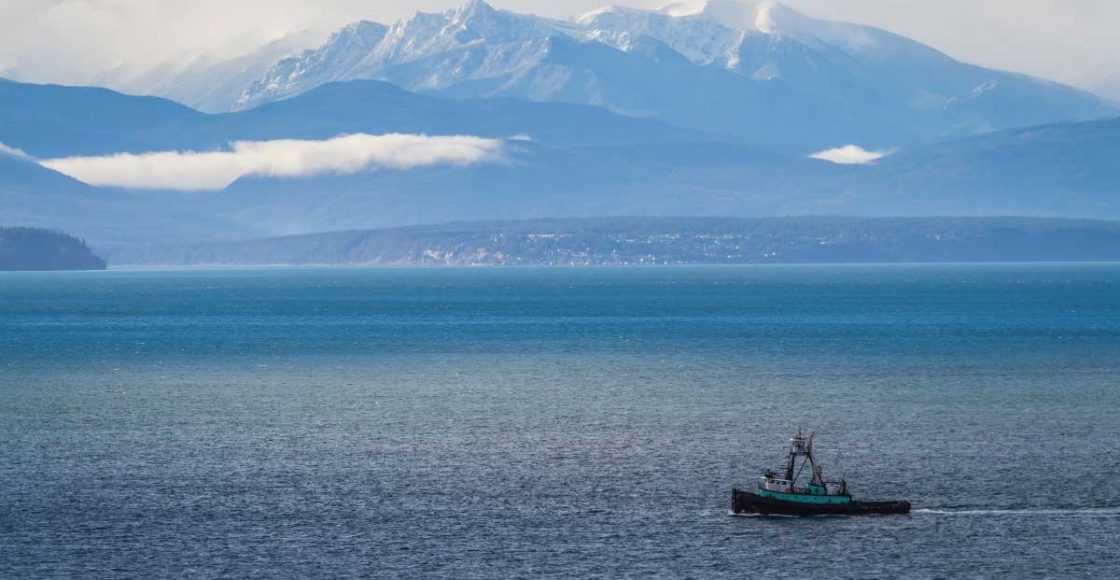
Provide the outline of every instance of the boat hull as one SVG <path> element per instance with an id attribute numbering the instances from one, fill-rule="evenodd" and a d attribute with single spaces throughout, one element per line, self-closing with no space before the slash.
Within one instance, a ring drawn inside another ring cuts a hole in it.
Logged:
<path id="1" fill-rule="evenodd" d="M 841 504 L 814 504 L 795 502 L 760 496 L 754 493 L 733 489 L 732 494 L 732 513 L 740 514 L 807 516 L 832 515 L 874 515 L 907 514 L 911 511 L 910 503 L 906 501 L 868 502 L 857 501 Z"/>

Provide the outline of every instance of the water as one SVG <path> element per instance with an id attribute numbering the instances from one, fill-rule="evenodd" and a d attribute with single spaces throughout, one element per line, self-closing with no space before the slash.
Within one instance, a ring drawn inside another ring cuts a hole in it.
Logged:
<path id="1" fill-rule="evenodd" d="M 316 577 L 515 578 L 743 578 L 772 574 L 787 578 L 1112 578 L 1120 574 L 1120 265 L 985 265 L 981 266 L 779 267 L 643 269 L 352 270 L 2 274 L 0 285 L 0 578 Z M 729 491 L 781 462 L 789 433 L 799 426 L 815 430 L 827 475 L 847 475 L 857 497 L 912 500 L 911 516 L 801 519 L 728 516 Z"/>

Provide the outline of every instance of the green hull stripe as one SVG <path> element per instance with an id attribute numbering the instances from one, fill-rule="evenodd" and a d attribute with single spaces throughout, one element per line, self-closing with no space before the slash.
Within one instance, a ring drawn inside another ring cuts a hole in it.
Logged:
<path id="1" fill-rule="evenodd" d="M 824 495 L 816 495 L 793 493 L 775 492 L 763 489 L 759 489 L 757 494 L 761 497 L 766 497 L 786 501 L 813 504 L 844 504 L 852 502 L 850 496 Z"/>

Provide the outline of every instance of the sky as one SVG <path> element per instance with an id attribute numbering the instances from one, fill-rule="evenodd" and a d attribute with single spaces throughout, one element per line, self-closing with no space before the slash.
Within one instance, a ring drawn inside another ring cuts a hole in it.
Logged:
<path id="1" fill-rule="evenodd" d="M 0 76 L 28 81 L 91 84 L 138 73 L 164 63 L 203 54 L 218 58 L 232 57 L 289 34 L 309 31 L 324 36 L 331 30 L 361 18 L 389 23 L 418 11 L 436 11 L 459 5 L 458 0 L 0 0 Z M 809 15 L 879 26 L 931 45 L 961 60 L 1046 77 L 1120 98 L 1120 37 L 1115 28 L 1120 19 L 1120 0 L 788 0 L 784 3 Z M 605 5 L 605 0 L 492 0 L 496 7 L 563 18 Z M 669 0 L 621 0 L 614 3 L 645 8 L 659 8 Z"/>

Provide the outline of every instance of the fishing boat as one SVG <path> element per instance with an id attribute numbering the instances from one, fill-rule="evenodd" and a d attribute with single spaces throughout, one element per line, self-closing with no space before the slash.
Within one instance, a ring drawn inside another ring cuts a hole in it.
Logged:
<path id="1" fill-rule="evenodd" d="M 768 469 L 760 477 L 756 492 L 733 489 L 731 507 L 734 514 L 786 515 L 799 516 L 832 515 L 868 515 L 907 514 L 911 508 L 909 501 L 858 501 L 851 498 L 846 480 L 832 481 L 825 480 L 822 467 L 816 463 L 813 453 L 813 433 L 806 435 L 800 430 L 791 439 L 791 446 L 783 473 L 778 474 Z M 807 477 L 801 477 L 807 466 L 809 471 Z M 799 485 L 799 480 L 806 480 L 805 486 Z"/>

